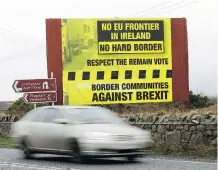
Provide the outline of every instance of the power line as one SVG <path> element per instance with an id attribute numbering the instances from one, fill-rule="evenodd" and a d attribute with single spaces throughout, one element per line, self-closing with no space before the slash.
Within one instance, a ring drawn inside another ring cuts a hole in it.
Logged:
<path id="1" fill-rule="evenodd" d="M 13 60 L 20 59 L 18 58 L 25 56 L 23 55 L 27 55 L 30 51 L 32 53 L 37 50 L 38 52 L 39 49 L 37 48 L 43 48 L 41 47 L 34 47 L 36 48 L 32 48 L 22 51 L 22 52 L 11 55 L 1 58 L 1 62 Z"/>
<path id="2" fill-rule="evenodd" d="M 171 2 L 173 1 L 169 1 L 162 3 L 158 5 L 156 5 L 150 8 L 145 9 L 141 11 L 135 13 L 127 16 L 128 17 L 129 16 L 136 15 L 142 13 L 146 11 L 148 11 L 155 8 L 166 4 L 170 2 Z"/>
<path id="3" fill-rule="evenodd" d="M 25 40 L 21 38 L 10 35 L 9 35 L 6 33 L 0 32 L 1 35 L 8 37 L 7 39 L 12 39 L 10 40 L 15 41 L 19 43 L 21 42 L 25 44 L 31 45 L 32 44 L 36 44 L 38 46 L 44 46 L 44 45 L 34 42 L 30 40 Z"/>
<path id="4" fill-rule="evenodd" d="M 143 15 L 147 15 L 158 12 L 165 10 L 168 8 L 169 8 L 180 5 L 181 4 L 185 2 L 183 1 L 179 1 L 181 2 L 174 3 L 169 5 L 165 7 L 163 7 L 155 11 L 147 12 L 148 13 L 143 13 Z"/>
<path id="5" fill-rule="evenodd" d="M 169 12 L 180 8 L 184 7 L 188 5 L 190 5 L 194 3 L 198 2 L 198 0 L 193 2 L 192 2 L 179 6 L 181 4 L 185 2 L 185 1 L 173 3 L 173 4 L 171 3 L 170 5 L 168 4 L 173 1 L 169 1 L 162 3 L 158 5 L 154 6 L 150 8 L 148 8 L 142 11 L 140 11 L 136 13 L 132 14 L 133 15 L 142 14 L 140 13 L 147 14 L 152 14 L 154 13 L 156 15 L 161 14 L 165 12 Z M 149 12 L 146 12 L 151 10 L 154 9 L 156 8 L 154 7 L 163 7 L 161 8 L 160 9 Z M 165 10 L 168 8 L 170 7 L 170 9 L 169 10 Z M 175 8 L 171 8 L 173 7 L 175 6 Z M 166 6 L 164 5 L 168 5 L 168 6 Z"/>
<path id="6" fill-rule="evenodd" d="M 37 39 L 36 37 L 29 36 L 24 34 L 12 31 L 4 28 L 0 28 L 0 30 L 4 30 L 3 31 L 11 33 L 15 35 L 20 35 L 21 37 L 25 37 L 33 39 Z M 40 39 L 38 39 L 38 40 L 39 40 Z"/>
<path id="7" fill-rule="evenodd" d="M 32 37 L 17 33 L 10 31 L 8 31 L 5 29 L 0 28 L 0 30 L 6 30 L 6 32 L 4 31 L 0 31 L 0 34 L 4 35 L 2 36 L 10 37 L 10 39 L 19 43 L 22 42 L 25 44 L 34 45 L 35 47 L 22 51 L 22 52 L 7 56 L 0 59 L 1 61 L 2 62 L 18 59 L 23 56 L 28 54 L 29 52 L 33 52 L 32 53 L 37 50 L 39 49 L 37 48 L 44 48 L 45 50 L 45 45 L 34 42 L 32 40 L 37 39 L 33 37 Z M 23 36 L 26 37 L 33 39 L 31 40 L 27 39 L 23 38 Z M 10 34 L 11 33 L 13 34 Z"/>
<path id="8" fill-rule="evenodd" d="M 3 62 L 5 58 L 5 60 L 9 59 L 9 60 L 13 58 L 14 57 L 16 57 L 24 54 L 30 52 L 35 51 L 37 49 L 38 51 L 38 48 L 34 47 L 36 48 L 31 48 L 23 51 L 19 53 L 14 54 L 1 58 L 1 61 L 3 58 Z"/>
<path id="9" fill-rule="evenodd" d="M 43 46 L 41 45 L 43 44 L 39 44 L 32 41 L 30 40 L 41 40 L 34 37 L 23 35 L 25 34 L 17 33 L 13 32 L 3 28 L 0 28 L 0 33 L 7 36 L 13 37 L 15 40 L 19 40 L 23 42 L 29 42 Z M 23 37 L 28 37 L 26 38 Z M 2 30 L 4 31 L 1 31 Z"/>
<path id="10" fill-rule="evenodd" d="M 163 13 L 167 13 L 175 10 L 189 5 L 193 4 L 198 2 L 198 0 L 196 1 L 182 5 L 168 10 L 166 11 L 162 11 L 156 14 L 153 14 L 153 16 L 156 16 Z"/>

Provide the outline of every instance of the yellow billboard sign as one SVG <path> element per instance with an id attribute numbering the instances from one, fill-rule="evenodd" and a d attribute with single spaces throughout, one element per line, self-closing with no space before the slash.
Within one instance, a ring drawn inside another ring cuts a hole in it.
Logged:
<path id="1" fill-rule="evenodd" d="M 62 50 L 63 72 L 63 81 L 64 103 L 73 105 L 96 104 L 133 103 L 162 102 L 168 102 L 172 101 L 172 65 L 171 42 L 171 26 L 170 19 L 62 19 Z"/>

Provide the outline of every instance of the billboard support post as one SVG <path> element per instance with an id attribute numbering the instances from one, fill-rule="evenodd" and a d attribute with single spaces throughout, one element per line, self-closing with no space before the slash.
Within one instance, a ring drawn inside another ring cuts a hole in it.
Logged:
<path id="1" fill-rule="evenodd" d="M 186 101 L 185 104 L 185 111 L 188 111 L 189 109 L 189 101 Z"/>

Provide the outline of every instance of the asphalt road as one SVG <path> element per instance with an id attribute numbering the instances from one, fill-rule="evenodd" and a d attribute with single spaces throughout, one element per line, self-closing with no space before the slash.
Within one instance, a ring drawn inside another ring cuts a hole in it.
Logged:
<path id="1" fill-rule="evenodd" d="M 127 162 L 123 159 L 115 158 L 117 159 L 104 159 L 94 160 L 84 165 L 77 164 L 71 163 L 67 157 L 58 156 L 54 155 L 36 155 L 32 160 L 26 160 L 22 158 L 20 151 L 11 149 L 0 149 L 0 170 L 31 170 L 29 169 L 36 170 L 125 170 L 123 169 L 130 170 L 187 170 L 217 170 L 217 162 L 205 162 L 185 160 L 180 159 L 154 158 L 149 157 L 145 158 L 141 158 L 137 160 L 138 161 L 133 163 Z"/>

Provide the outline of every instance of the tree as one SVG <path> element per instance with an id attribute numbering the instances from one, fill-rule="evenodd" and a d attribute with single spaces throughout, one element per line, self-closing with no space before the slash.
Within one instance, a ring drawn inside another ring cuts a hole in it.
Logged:
<path id="1" fill-rule="evenodd" d="M 194 94 L 191 90 L 189 93 L 189 98 L 190 106 L 189 104 L 190 109 L 194 109 L 199 108 L 207 107 L 211 105 L 213 105 L 213 103 L 211 103 L 209 98 L 208 97 L 203 95 L 204 94 Z"/>
<path id="2" fill-rule="evenodd" d="M 33 104 L 29 104 L 25 103 L 23 99 L 21 98 L 20 98 L 14 102 L 8 109 L 9 114 L 11 114 L 22 115 L 26 113 L 34 108 L 34 105 Z M 45 103 L 47 104 L 37 104 L 37 108 L 38 107 L 49 105 L 50 104 Z"/>

